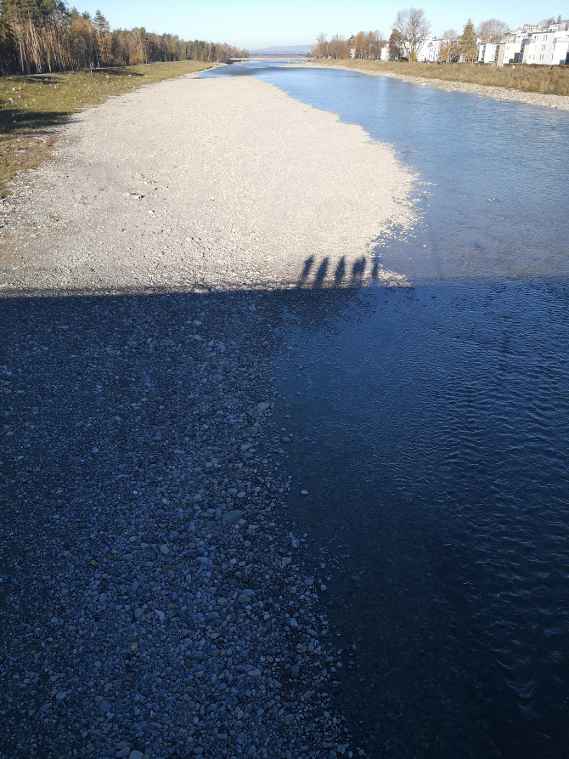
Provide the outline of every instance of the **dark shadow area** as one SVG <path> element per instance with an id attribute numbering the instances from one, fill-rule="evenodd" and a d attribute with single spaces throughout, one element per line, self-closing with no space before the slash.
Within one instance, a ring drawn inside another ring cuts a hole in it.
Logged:
<path id="1" fill-rule="evenodd" d="M 298 283 L 298 287 L 304 286 L 307 282 L 315 261 L 315 257 L 313 255 L 306 258 L 304 263 L 303 268 L 299 276 Z"/>
<path id="2" fill-rule="evenodd" d="M 145 77 L 145 73 L 129 70 L 128 66 L 113 66 L 111 67 L 106 67 L 87 69 L 81 69 L 77 71 L 70 70 L 65 72 L 65 76 L 81 73 L 89 73 L 94 75 L 125 76 Z M 43 85 L 51 85 L 63 83 L 63 73 L 56 73 L 45 73 L 16 76 L 10 77 L 16 82 L 22 82 Z"/>
<path id="3" fill-rule="evenodd" d="M 313 283 L 313 287 L 317 288 L 322 287 L 326 278 L 330 263 L 329 262 L 329 258 L 325 257 L 320 264 L 316 273 Z"/>
<path id="4" fill-rule="evenodd" d="M 14 131 L 27 132 L 32 133 L 41 130 L 63 125 L 69 121 L 73 114 L 69 112 L 38 112 L 8 108 L 0 109 L 0 133 L 9 133 Z"/>
<path id="5" fill-rule="evenodd" d="M 346 265 L 345 256 L 342 256 L 339 261 L 336 267 L 334 275 L 334 282 L 335 286 L 341 285 L 345 277 L 346 273 Z"/>
<path id="6" fill-rule="evenodd" d="M 297 288 L 311 287 L 316 289 L 323 288 L 340 288 L 344 287 L 359 288 L 372 284 L 379 284 L 381 268 L 379 260 L 374 257 L 371 261 L 371 267 L 368 271 L 368 262 L 365 256 L 359 258 L 351 264 L 351 273 L 348 272 L 348 263 L 345 256 L 340 257 L 336 265 L 327 255 L 318 264 L 314 254 L 305 259 L 303 267 L 297 282 Z"/>
<path id="7" fill-rule="evenodd" d="M 344 649 L 345 667 L 337 672 L 336 701 L 367 755 L 384 759 L 564 759 L 568 734 L 565 705 L 569 672 L 565 651 L 569 601 L 563 569 L 569 563 L 565 450 L 569 420 L 566 346 L 569 342 L 568 283 L 441 283 L 405 291 L 341 286 L 369 276 L 370 266 L 310 257 L 304 262 L 297 289 L 251 292 L 14 296 L 0 299 L 3 475 L 0 485 L 5 547 L 1 574 L 7 581 L 3 611 L 3 629 L 33 624 L 42 631 L 41 642 L 22 634 L 11 661 L 22 657 L 39 674 L 44 657 L 92 661 L 96 656 L 79 648 L 65 650 L 50 642 L 51 618 L 66 613 L 60 597 L 47 592 L 41 577 L 63 575 L 69 562 L 102 562 L 98 545 L 111 545 L 135 516 L 139 501 L 155 504 L 158 520 L 162 500 L 185 504 L 193 493 L 196 458 L 206 434 L 218 433 L 217 445 L 240 449 L 231 423 L 273 393 L 277 399 L 270 423 L 289 437 L 282 469 L 293 478 L 288 507 L 280 514 L 285 526 L 307 535 L 317 577 L 321 550 L 334 566 L 322 592 L 336 642 Z M 13 732 L 38 732 L 37 710 L 54 699 L 52 683 L 39 677 L 33 688 L 24 689 L 24 708 L 8 713 L 0 747 L 8 757 Z M 41 723 L 42 743 L 65 757 L 75 725 L 55 720 Z M 227 400 L 226 376 L 250 397 L 250 406 L 219 409 Z M 339 287 L 311 287 L 321 273 L 339 282 Z M 116 684 L 129 696 L 132 682 L 121 672 Z M 4 693 L 18 687 L 7 674 Z M 76 697 L 66 709 L 82 709 Z"/>
<path id="8" fill-rule="evenodd" d="M 63 81 L 61 76 L 54 74 L 38 74 L 34 75 L 30 75 L 18 77 L 14 77 L 14 82 L 24 82 L 28 84 L 49 85 L 59 84 Z"/>
<path id="9" fill-rule="evenodd" d="M 138 72 L 127 69 L 129 68 L 115 67 L 110 67 L 106 68 L 91 69 L 89 73 L 95 75 L 123 76 L 138 77 L 143 77 L 146 75 L 142 72 Z"/>
<path id="10" fill-rule="evenodd" d="M 362 284 L 364 277 L 366 269 L 367 263 L 365 257 L 362 257 L 352 264 L 352 281 L 353 285 L 357 286 Z"/>
<path id="11" fill-rule="evenodd" d="M 569 631 L 569 591 L 557 574 L 569 561 L 568 499 L 563 452 L 569 424 L 569 382 L 565 346 L 569 343 L 568 282 L 560 278 L 554 282 L 440 282 L 402 291 L 374 288 L 348 290 L 359 294 L 329 329 L 300 326 L 290 335 L 274 369 L 281 400 L 281 417 L 296 444 L 288 447 L 288 469 L 296 479 L 291 494 L 290 511 L 312 540 L 315 573 L 318 567 L 318 546 L 337 562 L 324 594 L 333 628 L 347 654 L 338 701 L 367 755 L 384 759 L 523 759 L 565 759 L 569 731 L 565 711 L 569 663 L 558 655 Z M 360 281 L 362 262 L 356 261 L 355 281 Z"/>
<path id="12" fill-rule="evenodd" d="M 268 292 L 78 295 L 0 298 L 0 385 L 2 392 L 0 423 L 2 438 L 0 597 L 0 651 L 3 659 L 10 642 L 10 671 L 3 679 L 3 729 L 0 738 L 0 755 L 15 757 L 14 738 L 40 745 L 43 756 L 66 756 L 84 740 L 80 731 L 89 728 L 94 691 L 74 686 L 73 698 L 56 720 L 40 720 L 37 713 L 46 704 L 56 704 L 51 680 L 42 673 L 59 671 L 60 664 L 86 674 L 86 678 L 99 685 L 102 650 L 94 651 L 88 618 L 100 631 L 113 623 L 97 612 L 98 595 L 120 587 L 128 576 L 135 582 L 149 573 L 145 555 L 121 564 L 120 577 L 108 565 L 110 546 L 118 545 L 142 514 L 155 514 L 157 537 L 145 531 L 144 541 L 160 540 L 172 527 L 161 519 L 165 502 L 189 509 L 196 498 L 196 473 L 219 456 L 224 469 L 211 468 L 204 504 L 227 499 L 227 485 L 243 479 L 243 460 L 254 454 L 241 450 L 243 425 L 254 424 L 256 403 L 272 398 L 271 364 L 273 351 L 292 318 L 295 324 L 324 324 L 355 296 L 353 292 L 290 290 Z M 132 689 L 144 688 L 144 671 L 126 651 L 118 667 L 116 686 L 110 699 L 134 706 Z M 85 567 L 88 561 L 96 590 L 69 580 L 69 566 Z M 71 626 L 54 626 L 54 620 L 65 618 L 74 603 L 80 607 L 82 620 L 73 617 Z M 22 689 L 18 679 L 24 671 L 31 674 L 35 687 Z M 260 472 L 246 487 L 268 487 Z M 283 511 L 283 536 L 289 523 Z M 151 734 L 151 723 L 140 729 Z"/>

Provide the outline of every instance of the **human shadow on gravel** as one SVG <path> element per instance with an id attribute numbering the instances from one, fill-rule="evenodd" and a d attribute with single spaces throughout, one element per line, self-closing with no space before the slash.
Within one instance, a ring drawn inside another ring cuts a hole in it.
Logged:
<path id="1" fill-rule="evenodd" d="M 380 278 L 380 262 L 375 258 L 370 262 L 372 267 L 368 268 L 368 260 L 364 255 L 358 258 L 350 264 L 343 255 L 335 264 L 327 255 L 318 263 L 313 254 L 305 259 L 297 284 L 298 288 L 326 289 L 333 288 L 360 288 L 372 284 L 378 283 Z"/>

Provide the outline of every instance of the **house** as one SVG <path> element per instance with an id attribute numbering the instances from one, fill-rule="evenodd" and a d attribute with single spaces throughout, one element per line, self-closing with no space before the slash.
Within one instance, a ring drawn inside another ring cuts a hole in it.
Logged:
<path id="1" fill-rule="evenodd" d="M 417 55 L 417 62 L 434 63 L 439 62 L 441 50 L 446 41 L 441 38 L 436 38 L 430 37 L 421 46 Z"/>
<path id="2" fill-rule="evenodd" d="M 529 34 L 523 45 L 522 63 L 532 65 L 546 65 L 550 66 L 564 64 L 568 63 L 569 49 L 569 30 L 560 31 L 551 29 L 547 29 Z"/>
<path id="3" fill-rule="evenodd" d="M 493 43 L 479 43 L 478 48 L 478 63 L 487 64 L 492 64 L 496 62 L 497 54 L 497 44 Z"/>
<path id="4" fill-rule="evenodd" d="M 505 35 L 497 47 L 496 62 L 498 66 L 502 66 L 512 64 L 518 64 L 522 62 L 522 54 L 524 43 L 528 36 L 525 32 L 518 30 Z"/>

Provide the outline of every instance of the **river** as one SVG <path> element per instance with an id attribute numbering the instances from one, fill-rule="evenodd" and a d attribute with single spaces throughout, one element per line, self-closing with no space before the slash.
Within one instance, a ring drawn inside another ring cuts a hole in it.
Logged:
<path id="1" fill-rule="evenodd" d="M 274 356 L 274 381 L 280 397 L 276 417 L 294 441 L 287 456 L 294 483 L 289 507 L 296 524 L 310 537 L 315 563 L 323 552 L 337 562 L 323 595 L 337 640 L 346 652 L 346 667 L 338 675 L 337 699 L 356 740 L 372 757 L 486 757 L 563 759 L 569 755 L 569 206 L 566 160 L 569 114 L 350 72 L 248 63 L 204 75 L 255 75 L 306 103 L 363 126 L 372 139 L 387 143 L 418 175 L 415 200 L 421 218 L 411 233 L 377 241 L 376 258 L 383 267 L 405 274 L 416 287 L 405 290 L 367 289 L 330 303 L 319 316 L 291 311 L 280 351 Z"/>

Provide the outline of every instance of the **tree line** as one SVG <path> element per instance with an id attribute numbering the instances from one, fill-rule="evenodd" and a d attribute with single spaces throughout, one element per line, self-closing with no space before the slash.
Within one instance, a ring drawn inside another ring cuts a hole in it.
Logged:
<path id="1" fill-rule="evenodd" d="M 338 34 L 330 39 L 324 34 L 319 36 L 312 50 L 312 56 L 316 58 L 341 59 L 350 58 L 376 60 L 380 58 L 382 49 L 387 48 L 387 56 L 391 61 L 402 60 L 416 62 L 421 49 L 430 36 L 431 28 L 424 11 L 416 8 L 409 8 L 398 13 L 389 38 L 385 40 L 379 31 L 361 32 L 346 38 Z M 444 41 L 439 54 L 439 62 L 453 63 L 458 61 L 475 62 L 478 57 L 477 42 L 499 42 L 509 29 L 507 24 L 497 19 L 491 19 L 481 22 L 477 30 L 472 20 L 467 21 L 461 34 L 451 29 L 444 32 L 441 37 Z"/>
<path id="2" fill-rule="evenodd" d="M 247 52 L 227 44 L 221 44 L 198 40 L 184 40 L 176 35 L 148 33 L 143 27 L 111 30 L 109 23 L 100 10 L 93 16 L 68 7 L 63 0 L 0 0 L 0 74 L 19 73 L 24 74 L 139 64 L 163 61 L 195 60 L 207 62 L 223 62 L 235 57 L 247 57 Z"/>

